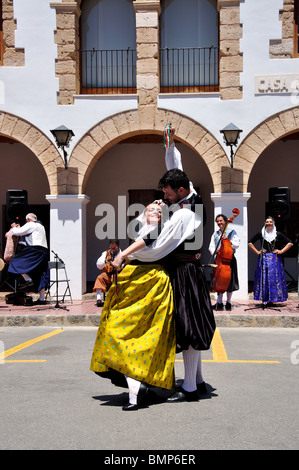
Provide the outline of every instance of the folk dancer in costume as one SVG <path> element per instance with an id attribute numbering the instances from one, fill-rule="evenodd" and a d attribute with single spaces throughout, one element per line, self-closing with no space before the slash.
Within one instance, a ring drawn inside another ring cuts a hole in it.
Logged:
<path id="1" fill-rule="evenodd" d="M 114 269 L 111 263 L 115 258 L 121 251 L 120 247 L 120 243 L 118 239 L 113 239 L 109 241 L 109 249 L 103 252 L 96 262 L 97 268 L 102 271 L 97 277 L 93 288 L 93 292 L 96 292 L 97 298 L 97 306 L 99 307 L 103 306 L 104 302 L 104 297 L 113 281 L 113 271 Z"/>
<path id="2" fill-rule="evenodd" d="M 240 246 L 240 240 L 235 230 L 228 227 L 223 235 L 222 239 L 227 239 L 231 242 L 231 246 L 233 250 L 233 254 L 232 259 L 230 264 L 231 272 L 231 276 L 229 284 L 226 293 L 226 301 L 225 310 L 230 312 L 232 308 L 231 301 L 233 292 L 239 289 L 238 273 L 237 266 L 237 261 L 235 257 L 235 250 Z M 221 214 L 216 216 L 215 222 L 218 224 L 219 229 L 213 233 L 210 243 L 209 248 L 210 253 L 216 257 L 220 249 L 220 245 L 219 241 L 228 219 L 225 215 Z M 223 298 L 223 293 L 218 292 L 217 301 L 213 308 L 218 311 L 224 311 Z M 218 248 L 216 252 L 217 246 Z"/>
<path id="3" fill-rule="evenodd" d="M 16 253 L 10 261 L 8 269 L 8 272 L 15 274 L 21 274 L 25 281 L 25 282 L 22 286 L 23 291 L 31 286 L 35 291 L 39 293 L 39 298 L 34 304 L 46 304 L 45 293 L 49 286 L 48 248 L 44 226 L 37 220 L 37 215 L 30 213 L 26 215 L 26 223 L 20 228 L 16 223 L 11 229 L 11 233 L 12 235 L 25 238 L 26 246 Z"/>
<path id="4" fill-rule="evenodd" d="M 152 251 L 147 247 L 134 254 L 135 258 L 144 261 L 166 257 L 166 268 L 170 275 L 174 296 L 174 309 L 175 315 L 177 352 L 183 351 L 184 368 L 185 372 L 184 381 L 181 388 L 177 389 L 167 400 L 168 402 L 185 401 L 195 401 L 199 400 L 199 395 L 207 392 L 206 385 L 202 377 L 201 362 L 201 351 L 209 349 L 216 326 L 210 300 L 209 290 L 203 269 L 200 263 L 200 247 L 193 248 L 200 238 L 199 233 L 202 229 L 205 212 L 201 218 L 197 209 L 202 206 L 202 199 L 195 191 L 192 184 L 182 169 L 180 153 L 173 143 L 174 131 L 172 127 L 170 135 L 170 145 L 166 151 L 166 164 L 169 171 L 160 179 L 159 186 L 163 190 L 165 199 L 170 203 L 173 214 L 163 227 L 161 233 L 152 246 Z M 174 166 L 179 168 L 170 168 Z"/>
<path id="5" fill-rule="evenodd" d="M 184 363 L 184 381 L 181 387 L 175 391 L 173 395 L 168 398 L 167 402 L 188 401 L 197 401 L 200 394 L 205 394 L 207 390 L 202 374 L 201 357 L 201 351 L 209 349 L 215 329 L 215 321 L 211 306 L 208 286 L 203 269 L 200 262 L 200 247 L 194 250 L 188 249 L 188 244 L 181 243 L 169 256 L 168 268 L 173 286 L 176 330 L 177 352 L 182 351 Z M 184 173 L 180 153 L 175 146 L 174 139 L 175 129 L 171 127 L 170 134 L 170 147 L 166 149 L 165 161 L 168 172 L 161 178 L 159 185 L 164 194 L 164 198 L 172 204 L 178 204 L 182 207 L 188 207 L 191 212 L 195 214 L 196 206 L 202 206 L 202 224 L 199 230 L 202 230 L 206 220 L 205 210 L 201 196 L 195 191 L 192 183 Z M 178 176 L 177 172 L 182 172 Z"/>
<path id="6" fill-rule="evenodd" d="M 275 222 L 270 215 L 266 220 L 264 226 L 261 231 L 254 235 L 249 241 L 249 248 L 259 256 L 255 273 L 254 284 L 254 300 L 261 300 L 265 305 L 279 302 L 283 302 L 287 300 L 288 294 L 284 269 L 281 255 L 291 248 L 294 244 L 287 237 L 276 229 Z M 259 240 L 262 248 L 259 251 L 254 245 Z"/>
<path id="7" fill-rule="evenodd" d="M 146 263 L 140 262 L 136 259 L 127 264 L 117 276 L 117 283 L 112 284 L 108 292 L 102 313 L 90 366 L 91 370 L 104 377 L 110 378 L 113 384 L 121 385 L 121 378 L 125 377 L 129 391 L 129 401 L 123 408 L 124 412 L 138 409 L 150 385 L 171 390 L 174 385 L 175 335 L 173 316 L 173 298 L 172 289 L 169 277 L 158 258 L 152 262 L 151 256 L 153 240 L 157 237 L 161 216 L 161 207 L 157 204 L 152 204 L 146 208 L 146 223 L 141 227 L 140 234 L 135 242 L 119 254 L 112 263 L 115 268 L 121 268 L 127 256 L 147 246 L 149 255 Z"/>

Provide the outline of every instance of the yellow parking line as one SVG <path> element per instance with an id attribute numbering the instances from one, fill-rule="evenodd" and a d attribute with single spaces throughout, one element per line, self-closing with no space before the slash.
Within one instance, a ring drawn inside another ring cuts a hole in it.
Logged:
<path id="1" fill-rule="evenodd" d="M 257 363 L 274 364 L 278 364 L 281 362 L 277 361 L 272 361 L 254 360 L 216 360 L 212 359 L 214 360 L 204 360 L 201 362 L 208 362 L 227 363 Z"/>
<path id="2" fill-rule="evenodd" d="M 251 360 L 229 360 L 227 356 L 226 350 L 220 334 L 220 330 L 216 329 L 214 335 L 211 345 L 212 349 L 213 359 L 209 360 L 209 359 L 201 361 L 203 362 L 226 363 L 251 363 L 272 364 L 279 364 L 279 361 L 273 361 Z M 176 359 L 176 362 L 183 362 L 183 359 Z"/>
<path id="3" fill-rule="evenodd" d="M 47 362 L 46 360 L 5 360 L 4 363 L 36 363 Z"/>
<path id="4" fill-rule="evenodd" d="M 212 344 L 213 358 L 215 362 L 227 362 L 228 359 L 227 356 L 223 341 L 222 340 L 219 329 L 216 329 L 213 337 Z"/>
<path id="5" fill-rule="evenodd" d="M 53 336 L 60 333 L 64 331 L 65 330 L 59 329 L 61 330 L 56 330 L 49 333 L 41 336 L 29 341 L 23 343 L 17 346 L 0 353 L 0 361 L 11 355 L 15 354 L 21 350 L 26 348 L 36 343 Z"/>
<path id="6" fill-rule="evenodd" d="M 225 348 L 220 333 L 220 331 L 216 328 L 212 342 L 211 347 L 212 345 L 213 359 L 211 360 L 203 360 L 203 362 L 231 363 L 260 363 L 275 364 L 279 364 L 279 361 L 272 361 L 250 360 L 229 360 L 227 356 Z M 36 343 L 60 333 L 61 333 L 65 330 L 59 329 L 29 341 L 23 343 L 15 347 L 0 353 L 0 362 L 7 357 L 16 353 Z M 6 360 L 5 363 L 9 363 L 34 362 L 46 362 L 46 360 Z M 176 362 L 183 362 L 183 359 L 176 359 Z"/>

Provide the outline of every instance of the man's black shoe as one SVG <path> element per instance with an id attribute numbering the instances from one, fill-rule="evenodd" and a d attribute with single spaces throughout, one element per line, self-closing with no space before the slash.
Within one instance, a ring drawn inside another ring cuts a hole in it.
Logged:
<path id="1" fill-rule="evenodd" d="M 35 301 L 34 300 L 33 305 L 46 305 L 47 303 L 47 301 L 45 300 L 41 300 L 39 299 Z"/>
<path id="2" fill-rule="evenodd" d="M 170 403 L 187 401 L 189 402 L 194 401 L 198 401 L 199 399 L 198 391 L 196 390 L 192 392 L 188 392 L 186 391 L 181 387 L 175 391 L 170 397 L 168 397 L 166 401 Z"/>
<path id="3" fill-rule="evenodd" d="M 197 390 L 200 395 L 204 395 L 207 394 L 207 390 L 205 382 L 203 381 L 202 383 L 198 384 L 197 385 Z"/>

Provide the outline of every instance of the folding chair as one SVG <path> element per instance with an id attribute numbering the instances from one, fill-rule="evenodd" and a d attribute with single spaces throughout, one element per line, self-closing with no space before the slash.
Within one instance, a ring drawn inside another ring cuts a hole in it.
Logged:
<path id="1" fill-rule="evenodd" d="M 49 298 L 51 304 L 53 297 L 58 302 L 59 298 L 64 303 L 65 297 L 69 297 L 72 304 L 72 299 L 70 287 L 65 265 L 62 261 L 50 261 L 48 262 L 50 274 L 50 280 L 48 292 Z M 55 293 L 51 295 L 51 289 L 55 284 Z"/>

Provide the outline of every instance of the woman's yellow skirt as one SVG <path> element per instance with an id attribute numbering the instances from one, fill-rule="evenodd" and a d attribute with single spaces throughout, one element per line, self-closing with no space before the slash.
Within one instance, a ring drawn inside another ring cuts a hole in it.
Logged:
<path id="1" fill-rule="evenodd" d="M 90 369 L 99 373 L 106 372 L 111 368 L 125 375 L 153 386 L 171 389 L 174 385 L 174 367 L 176 347 L 174 318 L 173 317 L 173 297 L 171 283 L 169 277 L 161 265 L 127 265 L 118 276 L 117 285 L 113 283 L 108 292 L 102 313 L 91 361 Z"/>

